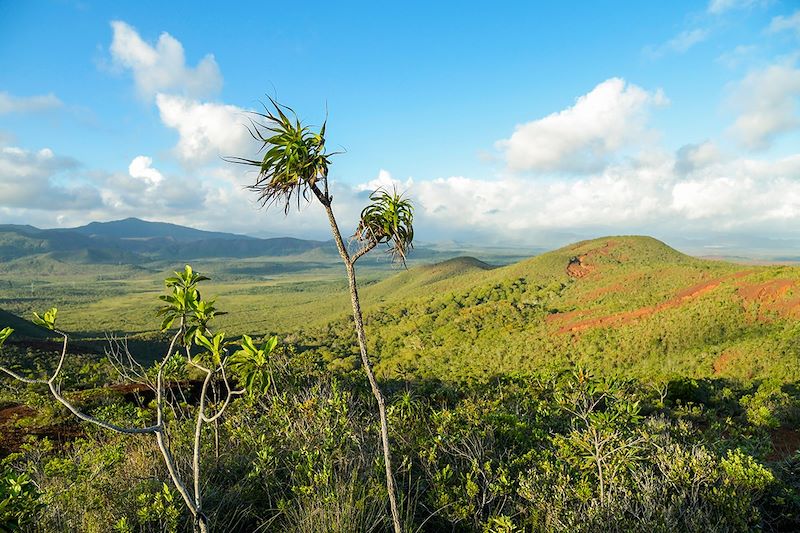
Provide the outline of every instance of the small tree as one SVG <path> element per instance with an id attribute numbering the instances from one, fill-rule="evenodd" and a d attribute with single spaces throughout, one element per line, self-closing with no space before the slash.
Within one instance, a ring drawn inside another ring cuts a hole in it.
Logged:
<path id="1" fill-rule="evenodd" d="M 197 286 L 199 282 L 209 279 L 196 273 L 187 264 L 186 269 L 165 281 L 170 293 L 159 298 L 165 303 L 158 313 L 163 316 L 162 331 L 176 328 L 164 357 L 147 370 L 131 356 L 124 343 L 116 342 L 108 352 L 109 360 L 121 375 L 150 389 L 155 395 L 155 421 L 148 427 L 124 427 L 94 417 L 83 412 L 63 395 L 60 387 L 62 371 L 67 353 L 68 335 L 56 328 L 57 309 L 53 308 L 42 315 L 34 314 L 35 323 L 63 337 L 62 349 L 55 371 L 47 378 L 30 378 L 0 365 L 0 370 L 17 380 L 29 384 L 46 385 L 54 398 L 80 419 L 118 433 L 134 435 L 153 435 L 171 480 L 193 518 L 195 530 L 204 533 L 208 532 L 208 521 L 204 511 L 201 478 L 201 440 L 204 425 L 216 423 L 224 414 L 232 399 L 246 391 L 233 389 L 226 371 L 228 359 L 224 333 L 211 334 L 208 323 L 220 312 L 215 308 L 213 300 L 202 300 Z M 195 368 L 202 376 L 194 420 L 194 437 L 192 451 L 192 470 L 188 480 L 179 470 L 169 443 L 169 408 L 167 397 L 169 374 L 185 364 Z M 266 348 L 256 349 L 247 337 L 245 342 L 235 354 L 232 361 L 250 381 L 264 381 L 268 360 L 265 355 Z M 212 382 L 220 382 L 225 391 L 216 403 L 216 410 L 209 414 Z M 7 327 L 0 330 L 0 348 L 14 331 Z M 191 481 L 192 488 L 187 487 L 187 481 Z"/>
<path id="2" fill-rule="evenodd" d="M 380 244 L 386 244 L 389 252 L 394 258 L 404 263 L 413 241 L 413 209 L 410 201 L 394 191 L 379 189 L 370 196 L 371 203 L 363 209 L 354 237 L 360 246 L 352 253 L 345 244 L 332 208 L 333 198 L 329 191 L 328 172 L 331 154 L 325 151 L 325 122 L 317 133 L 301 123 L 292 109 L 281 105 L 270 98 L 271 107 L 265 106 L 265 113 L 255 113 L 248 131 L 260 143 L 263 156 L 259 159 L 232 157 L 227 161 L 249 165 L 258 169 L 257 181 L 248 188 L 257 194 L 259 202 L 264 209 L 276 204 L 282 206 L 285 214 L 289 212 L 294 201 L 300 207 L 302 201 L 310 201 L 315 197 L 325 210 L 336 246 L 347 273 L 355 328 L 362 364 L 378 407 L 386 477 L 386 485 L 395 533 L 401 533 L 401 526 L 394 485 L 385 401 L 374 374 L 368 353 L 355 269 L 356 261 Z"/>

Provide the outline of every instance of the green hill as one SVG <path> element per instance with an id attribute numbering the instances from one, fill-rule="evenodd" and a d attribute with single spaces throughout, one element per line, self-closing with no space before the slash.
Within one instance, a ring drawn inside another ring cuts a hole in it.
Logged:
<path id="1" fill-rule="evenodd" d="M 92 239 L 78 233 L 66 232 L 61 233 L 48 230 L 42 230 L 32 226 L 12 225 L 0 225 L 0 261 L 8 261 L 17 258 L 58 251 L 68 251 L 88 248 L 93 246 Z"/>
<path id="2" fill-rule="evenodd" d="M 367 289 L 367 294 L 372 295 L 382 300 L 393 299 L 405 299 L 426 294 L 433 291 L 438 292 L 457 289 L 463 283 L 462 278 L 471 274 L 480 274 L 490 270 L 494 267 L 473 257 L 459 257 L 428 265 L 422 265 L 405 271 L 375 284 Z"/>
<path id="3" fill-rule="evenodd" d="M 452 378 L 580 364 L 617 373 L 642 376 L 731 376 L 745 379 L 772 376 L 784 379 L 800 379 L 800 326 L 800 268 L 781 266 L 744 266 L 689 257 L 652 238 L 623 236 L 581 242 L 505 267 L 490 269 L 463 258 L 398 274 L 363 291 L 369 337 L 380 371 L 388 375 L 411 372 L 423 376 Z M 313 333 L 326 359 L 336 355 L 353 358 L 344 338 L 325 340 L 333 331 L 348 335 L 348 328 L 331 326 Z"/>

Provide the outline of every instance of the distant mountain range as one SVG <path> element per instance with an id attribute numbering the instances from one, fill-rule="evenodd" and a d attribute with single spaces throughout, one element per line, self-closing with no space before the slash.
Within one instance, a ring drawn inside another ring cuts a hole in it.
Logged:
<path id="1" fill-rule="evenodd" d="M 118 239 L 155 239 L 160 238 L 169 239 L 179 242 L 187 242 L 216 239 L 229 240 L 261 240 L 256 238 L 235 234 L 201 230 L 169 223 L 147 221 L 136 218 L 129 218 L 121 220 L 106 222 L 92 222 L 84 226 L 56 231 L 76 232 L 90 237 Z"/>
<path id="2" fill-rule="evenodd" d="M 184 260 L 200 258 L 241 258 L 267 256 L 285 256 L 302 254 L 314 250 L 335 254 L 335 248 L 331 242 L 297 239 L 288 237 L 263 239 L 228 233 L 205 231 L 173 224 L 147 221 L 135 218 L 107 222 L 93 222 L 84 226 L 66 229 L 41 229 L 27 225 L 0 225 L 0 261 L 9 261 L 30 256 L 47 255 L 60 261 L 83 263 L 124 263 L 137 264 L 148 261 L 177 259 Z"/>

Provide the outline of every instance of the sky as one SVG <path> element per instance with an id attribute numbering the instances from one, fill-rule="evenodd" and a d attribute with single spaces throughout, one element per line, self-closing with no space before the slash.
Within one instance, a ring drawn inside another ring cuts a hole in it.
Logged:
<path id="1" fill-rule="evenodd" d="M 327 237 L 328 227 L 320 207 L 313 204 L 285 217 L 281 210 L 259 210 L 253 194 L 244 188 L 256 177 L 245 168 L 225 162 L 223 156 L 255 156 L 258 149 L 245 129 L 249 114 L 270 96 L 294 108 L 303 121 L 318 126 L 328 117 L 327 146 L 345 152 L 334 157 L 330 172 L 335 208 L 344 232 L 353 227 L 372 189 L 396 186 L 414 201 L 418 240 L 549 246 L 610 234 L 647 234 L 675 243 L 709 248 L 772 246 L 800 254 L 800 4 L 795 0 L 717 0 L 694 2 L 339 2 L 201 4 L 196 2 L 0 1 L 0 222 L 53 228 L 134 217 L 259 236 Z"/>

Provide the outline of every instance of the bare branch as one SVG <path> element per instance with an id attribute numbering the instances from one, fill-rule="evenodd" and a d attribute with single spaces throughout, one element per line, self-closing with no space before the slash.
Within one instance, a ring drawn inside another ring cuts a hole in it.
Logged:
<path id="1" fill-rule="evenodd" d="M 213 374 L 212 370 L 206 370 L 206 375 L 201 390 L 195 428 L 193 456 L 193 468 L 194 488 L 195 502 L 199 513 L 202 505 L 200 486 L 200 455 L 202 428 L 207 390 Z M 187 354 L 190 352 L 187 346 Z"/>
<path id="2" fill-rule="evenodd" d="M 52 385 L 56 380 L 63 367 L 63 364 L 65 360 L 68 342 L 68 338 L 67 334 L 57 330 L 53 330 L 58 334 L 62 335 L 63 339 L 63 345 L 58 365 L 50 379 L 47 382 L 52 391 Z"/>
<path id="3" fill-rule="evenodd" d="M 351 264 L 355 264 L 358 259 L 363 256 L 370 252 L 377 244 L 373 239 L 357 251 L 351 256 Z"/>
<path id="4" fill-rule="evenodd" d="M 156 433 L 160 432 L 162 428 L 160 424 L 150 426 L 141 428 L 126 428 L 95 418 L 80 411 L 61 395 L 56 385 L 52 382 L 48 382 L 50 390 L 55 399 L 65 406 L 71 412 L 80 419 L 119 433 L 128 434 L 139 434 Z"/>
<path id="5" fill-rule="evenodd" d="M 27 378 L 5 367 L 0 366 L 0 371 L 4 372 L 13 378 L 19 381 L 30 384 L 48 384 L 48 380 L 40 379 Z"/>
<path id="6" fill-rule="evenodd" d="M 223 382 L 226 388 L 227 394 L 222 406 L 218 410 L 216 414 L 210 417 L 206 417 L 204 413 L 201 414 L 205 423 L 213 423 L 224 414 L 232 398 L 244 394 L 247 389 L 233 390 L 231 389 L 230 384 L 225 372 L 225 361 L 223 361 L 219 368 Z"/>
<path id="7" fill-rule="evenodd" d="M 46 384 L 54 398 L 78 418 L 85 421 L 118 433 L 129 434 L 142 434 L 155 433 L 161 430 L 161 426 L 160 421 L 155 425 L 139 428 L 130 428 L 119 426 L 115 424 L 98 419 L 81 411 L 70 402 L 62 395 L 57 381 L 63 367 L 66 356 L 68 341 L 68 335 L 60 331 L 54 330 L 64 337 L 63 345 L 59 359 L 58 365 L 48 380 L 26 378 L 4 367 L 0 367 L 3 372 L 20 381 L 31 384 Z"/>
<path id="8" fill-rule="evenodd" d="M 105 350 L 106 357 L 117 373 L 124 379 L 147 387 L 155 393 L 155 385 L 145 369 L 132 355 L 128 347 L 127 337 L 120 339 L 113 335 L 106 335 L 106 338 L 108 346 Z"/>
<path id="9" fill-rule="evenodd" d="M 164 439 L 164 434 L 161 430 L 155 433 L 158 446 L 161 452 L 168 470 L 171 480 L 181 495 L 185 503 L 194 516 L 197 514 L 197 509 L 188 491 L 182 481 L 178 473 L 174 458 L 171 453 Z"/>

